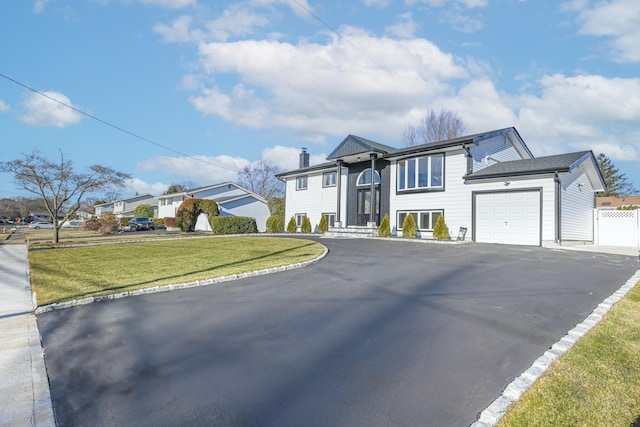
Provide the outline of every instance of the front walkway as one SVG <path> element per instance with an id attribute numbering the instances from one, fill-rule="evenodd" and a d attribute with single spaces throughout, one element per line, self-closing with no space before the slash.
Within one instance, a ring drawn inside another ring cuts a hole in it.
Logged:
<path id="1" fill-rule="evenodd" d="M 32 300 L 28 272 L 27 249 L 21 232 L 0 245 L 0 426 L 55 426 L 48 379 L 45 367 L 42 347 Z"/>

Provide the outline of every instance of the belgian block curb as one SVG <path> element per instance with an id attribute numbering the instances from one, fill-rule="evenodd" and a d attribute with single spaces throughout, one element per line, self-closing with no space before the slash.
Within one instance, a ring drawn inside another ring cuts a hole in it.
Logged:
<path id="1" fill-rule="evenodd" d="M 480 413 L 476 422 L 472 423 L 469 427 L 491 427 L 496 425 L 505 414 L 510 406 L 519 399 L 522 395 L 552 364 L 559 356 L 565 353 L 570 349 L 590 330 L 601 321 L 604 315 L 640 281 L 640 269 L 620 288 L 596 307 L 586 319 L 571 330 L 533 363 L 530 368 L 512 381 L 504 390 L 499 397 Z"/>

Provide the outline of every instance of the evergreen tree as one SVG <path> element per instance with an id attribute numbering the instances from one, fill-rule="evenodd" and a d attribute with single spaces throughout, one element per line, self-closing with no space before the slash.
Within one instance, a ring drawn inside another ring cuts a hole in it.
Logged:
<path id="1" fill-rule="evenodd" d="M 407 214 L 403 222 L 402 231 L 402 237 L 409 238 L 417 238 L 417 229 L 415 219 L 412 214 Z"/>
<path id="2" fill-rule="evenodd" d="M 379 226 L 378 231 L 378 236 L 381 237 L 388 237 L 391 235 L 390 224 L 390 219 L 388 214 L 385 214 Z"/>
<path id="3" fill-rule="evenodd" d="M 632 183 L 628 179 L 625 174 L 620 172 L 618 168 L 616 168 L 612 161 L 604 154 L 600 153 L 597 157 L 597 162 L 607 187 L 605 191 L 598 193 L 599 196 L 607 196 L 622 197 L 631 195 L 637 192 Z"/>
<path id="4" fill-rule="evenodd" d="M 433 235 L 434 239 L 439 240 L 449 240 L 449 230 L 445 222 L 443 215 L 439 215 L 433 230 Z"/>

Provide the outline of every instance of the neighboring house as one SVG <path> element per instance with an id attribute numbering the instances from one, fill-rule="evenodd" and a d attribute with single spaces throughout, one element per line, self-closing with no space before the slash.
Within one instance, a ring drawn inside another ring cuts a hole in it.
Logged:
<path id="1" fill-rule="evenodd" d="M 514 127 L 400 149 L 381 144 L 353 135 L 347 136 L 327 158 L 329 162 L 309 167 L 309 154 L 303 148 L 299 169 L 277 175 L 286 182 L 286 220 L 294 216 L 299 226 L 304 216 L 308 216 L 314 227 L 325 214 L 333 227 L 376 227 L 384 214 L 389 214 L 392 233 L 401 236 L 404 218 L 410 214 L 414 216 L 421 238 L 431 238 L 436 219 L 442 214 L 454 240 L 464 228 L 465 239 L 481 242 L 553 246 L 566 241 L 593 241 L 593 209 L 595 205 L 595 192 L 604 190 L 605 185 L 592 152 L 588 151 L 535 158 Z"/>
<path id="2" fill-rule="evenodd" d="M 608 209 L 612 210 L 621 208 L 626 207 L 633 207 L 640 208 L 640 196 L 634 196 L 616 197 L 609 196 L 605 197 L 596 197 L 596 208 L 601 209 Z"/>
<path id="3" fill-rule="evenodd" d="M 96 217 L 99 217 L 108 213 L 113 213 L 114 211 L 114 202 L 112 201 L 113 202 L 109 202 L 97 205 L 94 206 L 94 212 Z"/>
<path id="4" fill-rule="evenodd" d="M 259 231 L 266 231 L 266 221 L 270 215 L 268 205 L 266 200 L 257 194 L 250 191 L 234 183 L 228 182 L 220 184 L 191 189 L 184 192 L 165 195 L 158 197 L 158 215 L 160 218 L 169 217 L 175 217 L 178 209 L 182 202 L 188 198 L 210 199 L 216 201 L 221 216 L 243 216 L 255 218 L 257 226 Z M 199 219 L 195 230 L 211 231 L 210 225 L 203 214 Z"/>
<path id="5" fill-rule="evenodd" d="M 113 201 L 114 206 L 113 211 L 114 215 L 119 218 L 126 217 L 133 217 L 136 208 L 141 205 L 150 205 L 153 209 L 154 213 L 154 217 L 158 217 L 158 197 L 148 194 L 144 195 L 139 195 L 132 197 Z"/>

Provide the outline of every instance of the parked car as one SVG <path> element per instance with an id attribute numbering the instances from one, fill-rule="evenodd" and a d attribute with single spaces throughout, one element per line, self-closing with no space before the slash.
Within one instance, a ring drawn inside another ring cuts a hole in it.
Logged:
<path id="1" fill-rule="evenodd" d="M 154 230 L 156 227 L 156 223 L 147 217 L 133 217 L 129 222 L 129 230 L 133 231 L 134 230 L 138 231 L 141 230 L 145 230 L 149 229 Z"/>
<path id="2" fill-rule="evenodd" d="M 53 229 L 53 223 L 47 222 L 32 222 L 31 224 L 30 222 L 29 228 L 34 229 Z"/>

